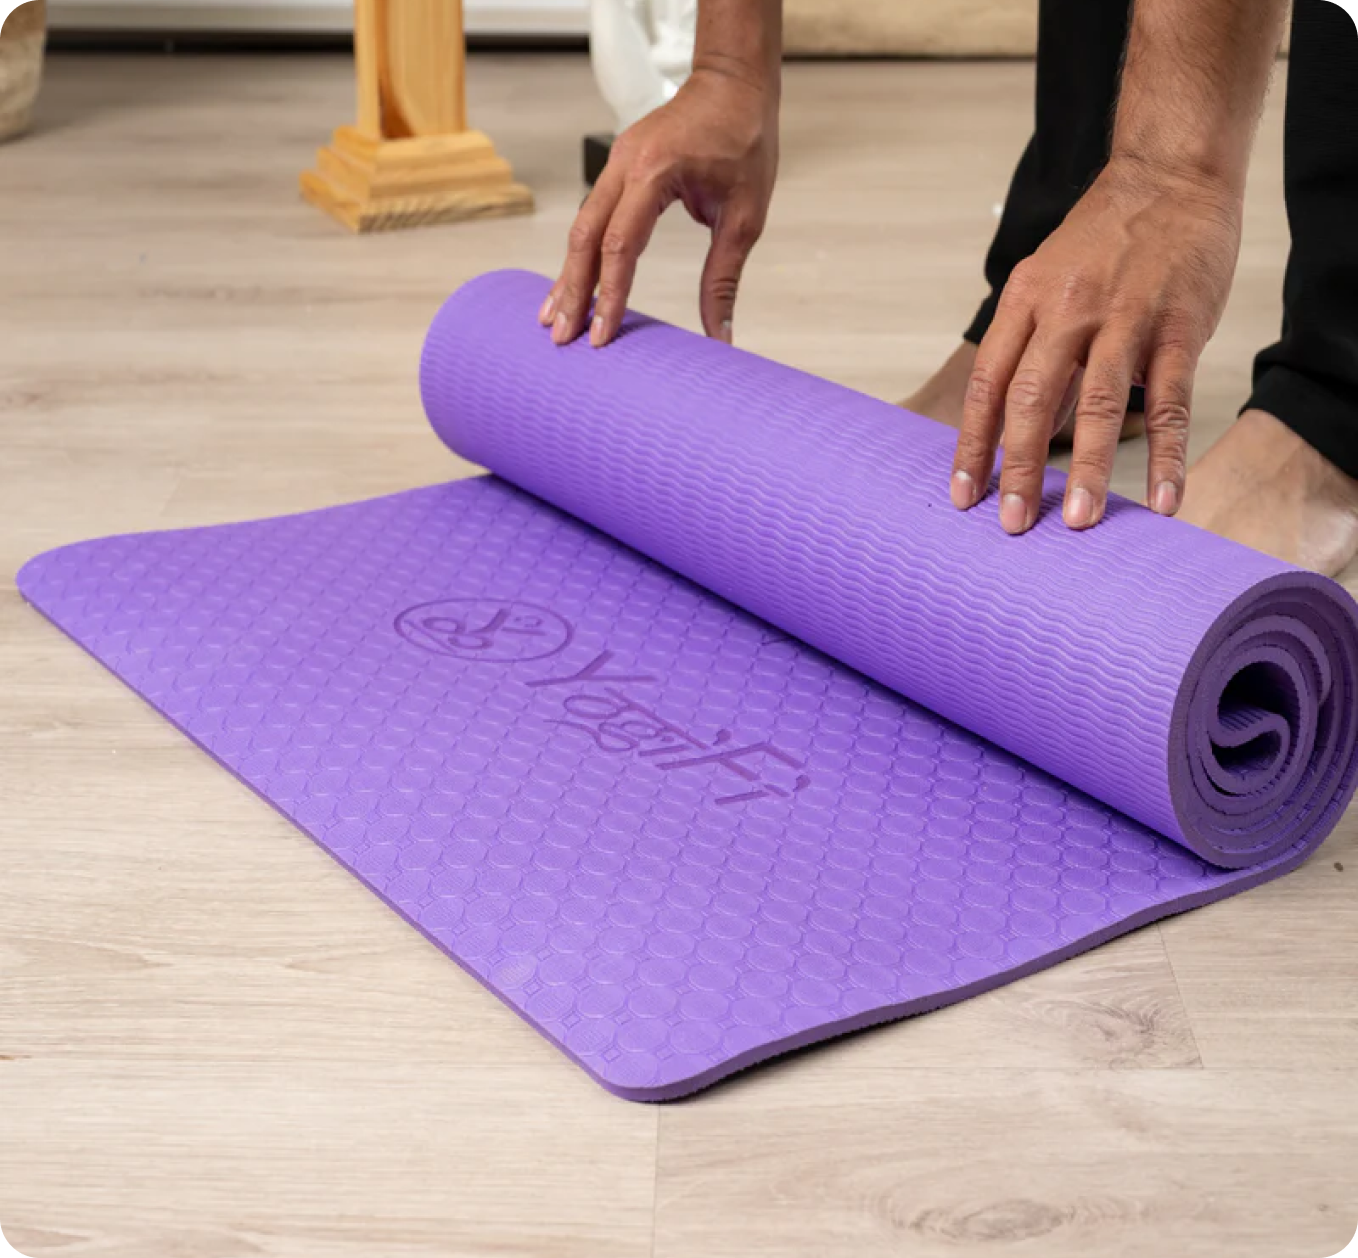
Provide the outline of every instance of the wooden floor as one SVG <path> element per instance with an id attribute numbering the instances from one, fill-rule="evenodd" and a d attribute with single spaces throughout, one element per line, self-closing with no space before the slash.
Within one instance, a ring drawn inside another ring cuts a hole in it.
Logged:
<path id="1" fill-rule="evenodd" d="M 0 1225 L 23 1254 L 141 1258 L 427 1258 L 469 1255 L 694 1258 L 992 1258 L 1325 1258 L 1341 1249 L 1358 1224 L 1358 814 L 1294 877 L 1138 934 L 966 1005 L 876 1031 L 752 1072 L 691 1101 L 657 1109 L 614 1100 L 20 602 L 12 574 L 35 551 L 92 535 L 249 518 L 394 491 L 459 473 L 422 421 L 414 381 L 421 334 L 438 301 L 463 279 L 494 266 L 554 267 L 577 200 L 580 135 L 607 125 L 582 56 L 474 57 L 471 110 L 540 196 L 536 217 L 353 240 L 297 200 L 294 181 L 317 142 L 352 109 L 348 65 L 333 57 L 54 59 L 35 133 L 0 153 L 0 1134 Z M 784 180 L 736 317 L 738 342 L 887 398 L 901 395 L 952 348 L 980 292 L 979 263 L 1031 110 L 1029 65 L 806 64 L 788 72 Z M 1260 145 L 1241 271 L 1228 317 L 1201 373 L 1196 442 L 1221 429 L 1244 396 L 1251 353 L 1274 333 L 1287 232 L 1280 197 L 1280 93 L 1275 90 Z M 637 305 L 693 326 L 700 233 L 677 217 L 665 223 L 642 269 Z M 1119 484 L 1139 490 L 1141 450 L 1131 449 Z"/>

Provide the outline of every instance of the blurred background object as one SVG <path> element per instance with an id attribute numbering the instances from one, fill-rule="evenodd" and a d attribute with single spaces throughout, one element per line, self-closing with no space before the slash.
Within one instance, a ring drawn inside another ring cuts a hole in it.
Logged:
<path id="1" fill-rule="evenodd" d="M 1029 56 L 1035 51 L 1037 0 L 869 0 L 785 0 L 785 47 L 792 55 L 893 55 L 966 57 Z"/>
<path id="2" fill-rule="evenodd" d="M 790 54 L 810 55 L 1030 56 L 1035 46 L 1037 0 L 786 0 L 786 44 Z M 238 34 L 277 32 L 342 34 L 350 28 L 351 14 L 347 0 L 52 0 L 52 25 L 55 30 L 104 30 L 162 32 L 226 31 Z M 591 0 L 465 0 L 466 31 L 474 39 L 532 38 L 583 39 L 596 26 Z"/>
<path id="3" fill-rule="evenodd" d="M 364 232 L 527 212 L 534 208 L 530 190 L 515 181 L 509 164 L 497 154 L 488 136 L 467 127 L 465 91 L 465 49 L 462 8 L 459 0 L 355 0 L 354 48 L 358 94 L 358 125 L 337 127 L 329 145 L 318 151 L 316 168 L 301 175 L 302 195 L 353 231 Z"/>
<path id="4" fill-rule="evenodd" d="M 0 140 L 12 138 L 27 129 L 39 88 L 43 61 L 46 25 L 46 0 L 30 0 L 16 8 L 4 22 L 0 32 Z"/>
<path id="5" fill-rule="evenodd" d="M 584 142 L 583 165 L 585 181 L 592 186 L 604 169 L 614 136 L 654 109 L 672 99 L 691 71 L 697 18 L 697 0 L 591 0 L 590 51 L 593 74 L 615 120 L 615 133 L 586 135 Z"/>
<path id="6" fill-rule="evenodd" d="M 591 0 L 590 54 L 593 71 L 602 93 L 614 115 L 619 132 L 673 97 L 691 71 L 697 15 L 697 0 Z"/>

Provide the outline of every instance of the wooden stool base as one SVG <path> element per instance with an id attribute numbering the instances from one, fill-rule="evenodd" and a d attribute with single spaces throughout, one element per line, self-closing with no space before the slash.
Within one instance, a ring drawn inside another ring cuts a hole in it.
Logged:
<path id="1" fill-rule="evenodd" d="M 316 169 L 304 173 L 299 180 L 303 196 L 357 233 L 528 212 L 534 207 L 530 189 L 514 181 L 510 165 L 496 153 L 490 140 L 479 131 L 391 140 L 374 139 L 349 126 L 335 130 L 331 144 L 318 151 Z"/>

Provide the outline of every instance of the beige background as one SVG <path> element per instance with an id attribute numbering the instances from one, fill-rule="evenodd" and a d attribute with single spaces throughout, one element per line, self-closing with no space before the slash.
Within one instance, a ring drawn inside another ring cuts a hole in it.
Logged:
<path id="1" fill-rule="evenodd" d="M 1036 0 L 785 0 L 786 44 L 792 53 L 910 54 L 936 56 L 1012 56 L 1032 54 L 1036 40 Z"/>
<path id="2" fill-rule="evenodd" d="M 943 57 L 1000 57 L 1031 56 L 1036 46 L 1037 0 L 785 0 L 786 42 L 790 53 L 810 55 L 897 55 Z M 1090 3 L 1102 3 L 1106 0 L 1086 0 Z"/>

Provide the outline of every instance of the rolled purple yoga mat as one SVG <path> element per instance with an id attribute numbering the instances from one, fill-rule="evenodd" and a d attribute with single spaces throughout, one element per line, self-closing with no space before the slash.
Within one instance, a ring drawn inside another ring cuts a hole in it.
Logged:
<path id="1" fill-rule="evenodd" d="M 1048 472 L 1042 519 L 1028 536 L 1010 539 L 997 524 L 995 496 L 962 515 L 946 496 L 955 435 L 942 425 L 814 377 L 634 314 L 607 351 L 553 346 L 528 317 L 545 296 L 545 281 L 529 273 L 500 271 L 466 284 L 442 309 L 426 342 L 421 375 L 426 412 L 452 449 L 883 684 L 1218 864 L 1237 869 L 1324 839 L 1353 794 L 1358 730 L 1358 628 L 1353 601 L 1337 584 L 1115 497 L 1097 529 L 1075 535 L 1059 520 L 1064 474 Z"/>
<path id="2" fill-rule="evenodd" d="M 450 447 L 496 473 L 278 519 L 94 540 L 38 556 L 19 573 L 20 590 L 40 610 L 610 1090 L 636 1101 L 673 1099 L 792 1048 L 976 995 L 1161 917 L 1240 892 L 1293 869 L 1321 843 L 1352 797 L 1358 765 L 1358 614 L 1342 587 L 1115 498 L 1097 528 L 1075 535 L 1058 519 L 1063 476 L 1049 473 L 1042 520 L 1021 539 L 999 529 L 993 498 L 963 515 L 946 498 L 954 434 L 930 421 L 762 359 L 633 314 L 615 345 L 555 347 L 534 318 L 548 281 L 505 271 L 470 282 L 438 314 L 425 345 L 421 380 L 430 421 Z"/>

